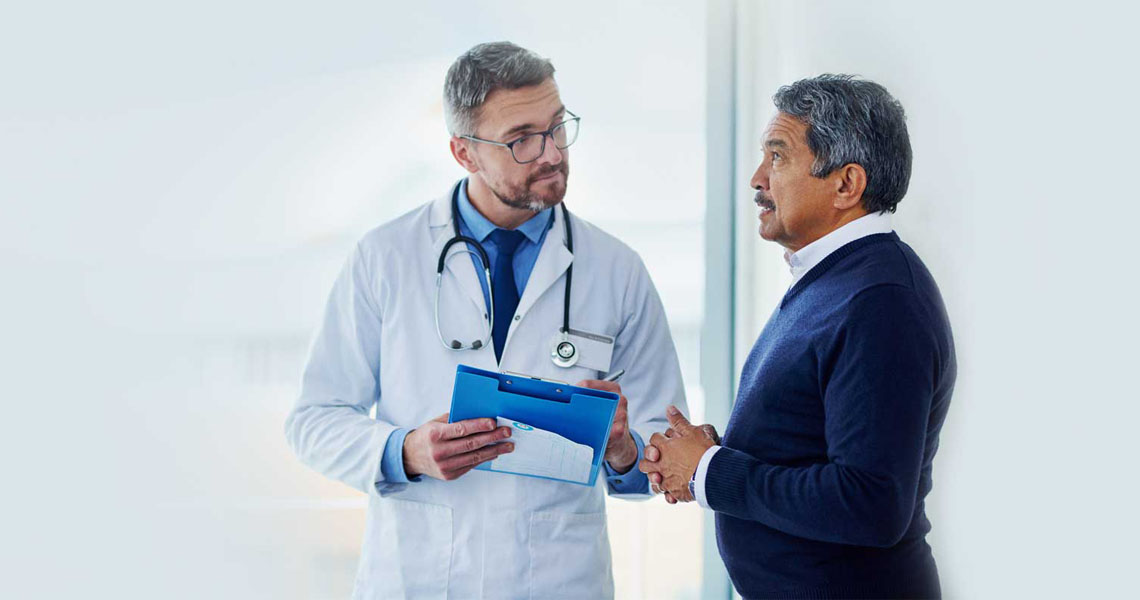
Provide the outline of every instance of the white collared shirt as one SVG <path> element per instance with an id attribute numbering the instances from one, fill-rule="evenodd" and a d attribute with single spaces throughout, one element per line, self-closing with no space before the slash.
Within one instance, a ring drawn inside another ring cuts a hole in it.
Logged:
<path id="1" fill-rule="evenodd" d="M 805 274 L 829 255 L 848 243 L 873 234 L 888 233 L 893 231 L 891 212 L 868 214 L 842 226 L 793 253 L 785 251 L 784 258 L 789 266 L 792 276 L 791 286 L 795 285 Z"/>
<path id="2" fill-rule="evenodd" d="M 843 246 L 858 239 L 874 234 L 889 233 L 893 231 L 891 212 L 868 214 L 842 226 L 793 253 L 785 251 L 784 257 L 791 271 L 792 281 L 789 288 L 799 282 L 802 277 L 831 254 Z M 699 505 L 704 508 L 709 508 L 705 494 L 704 484 L 710 462 L 720 446 L 712 446 L 702 456 L 694 475 L 694 496 Z"/>

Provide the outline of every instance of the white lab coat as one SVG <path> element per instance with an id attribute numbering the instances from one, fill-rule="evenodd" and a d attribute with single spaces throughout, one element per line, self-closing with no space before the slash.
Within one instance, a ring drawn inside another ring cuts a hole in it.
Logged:
<path id="1" fill-rule="evenodd" d="M 518 306 L 499 365 L 492 347 L 458 352 L 445 349 L 437 337 L 433 311 L 437 259 L 444 243 L 453 236 L 450 193 L 367 233 L 359 242 L 335 283 L 304 373 L 301 394 L 285 425 L 288 442 L 304 464 L 368 494 L 369 505 L 354 598 L 612 598 L 611 558 L 604 510 L 605 474 L 601 472 L 594 487 L 475 470 L 451 482 L 427 478 L 409 484 L 385 483 L 380 466 L 385 443 L 395 428 L 413 428 L 449 410 L 456 366 L 461 363 L 489 370 L 507 370 L 571 382 L 605 375 L 579 366 L 563 369 L 551 363 L 551 341 L 562 321 L 565 271 L 573 261 L 571 328 L 616 337 L 610 369 L 626 369 L 621 385 L 629 401 L 630 426 L 645 440 L 666 428 L 665 407 L 672 402 L 687 412 L 678 361 L 660 299 L 640 258 L 628 246 L 572 214 L 573 256 L 565 247 L 562 211 L 558 209 Z M 468 342 L 488 336 L 484 301 L 474 265 L 466 254 L 448 260 L 440 311 L 445 336 Z M 457 244 L 449 252 L 463 252 Z"/>

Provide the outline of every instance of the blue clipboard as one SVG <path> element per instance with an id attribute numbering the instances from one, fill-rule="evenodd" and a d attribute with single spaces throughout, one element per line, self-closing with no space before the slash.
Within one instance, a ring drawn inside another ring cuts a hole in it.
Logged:
<path id="1" fill-rule="evenodd" d="M 611 426 L 620 398 L 614 393 L 548 381 L 523 375 L 498 373 L 458 364 L 448 422 L 477 418 L 490 418 L 501 417 L 525 423 L 560 435 L 574 442 L 589 446 L 594 452 L 589 478 L 587 483 L 520 473 L 512 474 L 594 486 L 605 452 Z M 507 472 L 490 469 L 488 462 L 474 468 L 492 472 Z"/>

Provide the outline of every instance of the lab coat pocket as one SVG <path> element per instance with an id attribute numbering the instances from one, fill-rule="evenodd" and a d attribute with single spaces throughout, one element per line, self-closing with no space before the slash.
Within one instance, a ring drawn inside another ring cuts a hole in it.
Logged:
<path id="1" fill-rule="evenodd" d="M 530 574 L 530 598 L 613 598 L 613 589 L 610 548 L 604 512 L 582 514 L 550 512 L 534 512 L 530 517 L 529 548 L 531 557 Z"/>
<path id="2" fill-rule="evenodd" d="M 375 513 L 366 531 L 365 547 L 355 596 L 365 598 L 447 598 L 453 540 L 452 508 L 446 506 L 386 498 L 378 501 L 380 510 Z"/>

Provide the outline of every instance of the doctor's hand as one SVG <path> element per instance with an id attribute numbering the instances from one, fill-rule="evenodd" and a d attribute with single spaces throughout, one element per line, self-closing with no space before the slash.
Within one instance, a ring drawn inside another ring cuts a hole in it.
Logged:
<path id="1" fill-rule="evenodd" d="M 693 426 L 676 407 L 670 406 L 667 410 L 667 417 L 671 426 L 664 434 L 658 433 L 653 435 L 645 449 L 645 455 L 638 469 L 647 474 L 654 489 L 665 490 L 666 501 L 671 504 L 694 500 L 687 486 L 706 450 L 719 443 L 719 437 L 711 425 Z"/>
<path id="2" fill-rule="evenodd" d="M 448 412 L 409 432 L 404 441 L 403 456 L 406 475 L 410 478 L 421 474 L 443 480 L 453 480 L 465 474 L 477 465 L 514 450 L 514 443 L 495 443 L 510 437 L 512 431 L 507 427 L 496 427 L 496 420 L 487 418 L 471 419 L 448 423 Z"/>
<path id="3" fill-rule="evenodd" d="M 633 467 L 637 460 L 637 447 L 629 428 L 628 419 L 628 401 L 621 391 L 619 383 L 599 380 L 585 380 L 578 383 L 578 387 L 583 387 L 617 393 L 620 397 L 619 404 L 612 423 L 604 457 L 614 471 L 621 473 L 626 473 Z"/>

